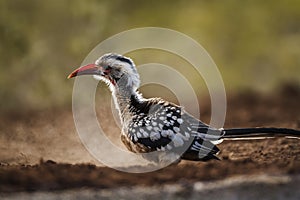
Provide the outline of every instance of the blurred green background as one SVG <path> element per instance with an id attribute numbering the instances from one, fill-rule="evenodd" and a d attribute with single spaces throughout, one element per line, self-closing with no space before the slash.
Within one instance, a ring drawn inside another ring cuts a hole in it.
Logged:
<path id="1" fill-rule="evenodd" d="M 140 1 L 136 0 L 63 0 L 42 1 L 38 0 L 0 0 L 0 109 L 1 113 L 15 112 L 66 107 L 71 107 L 73 81 L 67 80 L 66 76 L 77 66 L 81 64 L 86 55 L 101 41 L 117 33 L 133 28 L 149 26 L 165 27 L 179 31 L 192 37 L 206 49 L 215 61 L 223 77 L 227 92 L 234 92 L 251 88 L 265 92 L 274 91 L 284 82 L 291 82 L 300 83 L 300 0 L 279 1 L 269 0 L 264 1 L 258 0 L 199 1 L 191 0 Z M 151 62 L 151 52 L 146 60 Z"/>

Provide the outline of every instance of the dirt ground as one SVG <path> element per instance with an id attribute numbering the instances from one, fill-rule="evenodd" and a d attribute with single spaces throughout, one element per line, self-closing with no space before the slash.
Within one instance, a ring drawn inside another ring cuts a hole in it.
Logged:
<path id="1" fill-rule="evenodd" d="M 261 176 L 265 175 L 278 176 L 299 177 L 300 173 L 300 146 L 299 139 L 291 138 L 272 138 L 256 140 L 227 140 L 219 145 L 221 152 L 219 156 L 222 161 L 196 162 L 183 161 L 177 165 L 173 165 L 154 172 L 139 174 L 120 172 L 97 163 L 93 157 L 89 155 L 80 142 L 75 131 L 71 110 L 55 111 L 20 115 L 2 116 L 0 124 L 1 131 L 0 140 L 0 192 L 8 194 L 12 192 L 41 191 L 58 191 L 87 188 L 98 189 L 113 189 L 127 187 L 157 187 L 174 184 L 189 185 L 199 182 L 219 181 L 238 176 Z M 265 95 L 251 91 L 228 96 L 227 114 L 225 127 L 242 127 L 263 126 L 286 127 L 300 129 L 300 88 L 292 85 L 288 85 L 271 94 Z M 210 119 L 209 104 L 208 102 L 201 112 L 204 121 Z M 119 132 L 116 126 L 111 132 Z"/>

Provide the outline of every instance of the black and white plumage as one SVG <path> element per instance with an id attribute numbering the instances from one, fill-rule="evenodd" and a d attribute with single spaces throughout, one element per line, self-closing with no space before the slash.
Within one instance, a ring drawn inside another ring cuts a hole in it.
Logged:
<path id="1" fill-rule="evenodd" d="M 134 152 L 143 153 L 155 151 L 170 152 L 177 154 L 182 159 L 198 161 L 204 161 L 212 159 L 218 159 L 217 155 L 220 150 L 215 144 L 226 138 L 230 138 L 256 136 L 262 136 L 289 135 L 299 137 L 300 131 L 291 129 L 279 128 L 253 128 L 231 129 L 218 129 L 211 127 L 190 115 L 181 107 L 159 98 L 155 98 L 145 99 L 137 90 L 140 83 L 139 75 L 136 69 L 134 62 L 129 58 L 116 54 L 109 53 L 102 56 L 94 63 L 79 68 L 70 74 L 68 78 L 86 74 L 91 75 L 100 80 L 106 82 L 109 86 L 119 113 L 122 125 L 122 129 L 121 140 L 130 151 Z"/>
<path id="2" fill-rule="evenodd" d="M 129 109 L 133 116 L 125 130 L 123 128 L 122 140 L 126 145 L 128 149 L 134 152 L 165 151 L 182 153 L 181 159 L 198 160 L 205 160 L 218 157 L 214 156 L 220 151 L 213 143 L 209 141 L 217 141 L 222 133 L 222 130 L 214 129 L 210 128 L 205 124 L 195 119 L 187 113 L 185 112 L 183 108 L 171 103 L 164 101 L 160 98 L 144 99 L 139 99 L 133 95 L 131 98 Z M 215 133 L 215 135 L 207 134 L 208 130 Z M 205 140 L 207 142 L 206 146 L 202 144 Z M 202 150 L 202 155 L 199 155 L 200 149 Z M 183 154 L 182 148 L 186 150 Z"/>

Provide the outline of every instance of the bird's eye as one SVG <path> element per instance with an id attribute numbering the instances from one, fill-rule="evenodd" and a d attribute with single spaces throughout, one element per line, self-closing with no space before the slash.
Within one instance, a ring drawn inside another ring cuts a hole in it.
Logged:
<path id="1" fill-rule="evenodd" d="M 103 68 L 106 70 L 110 70 L 112 67 L 108 65 L 105 65 Z"/>

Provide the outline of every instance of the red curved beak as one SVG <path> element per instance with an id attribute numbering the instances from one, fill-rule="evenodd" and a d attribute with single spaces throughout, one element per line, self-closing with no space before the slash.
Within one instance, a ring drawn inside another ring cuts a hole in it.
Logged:
<path id="1" fill-rule="evenodd" d="M 84 75 L 93 75 L 98 74 L 98 66 L 95 64 L 89 64 L 84 66 L 83 66 L 73 71 L 67 78 L 69 79 L 77 76 Z"/>

